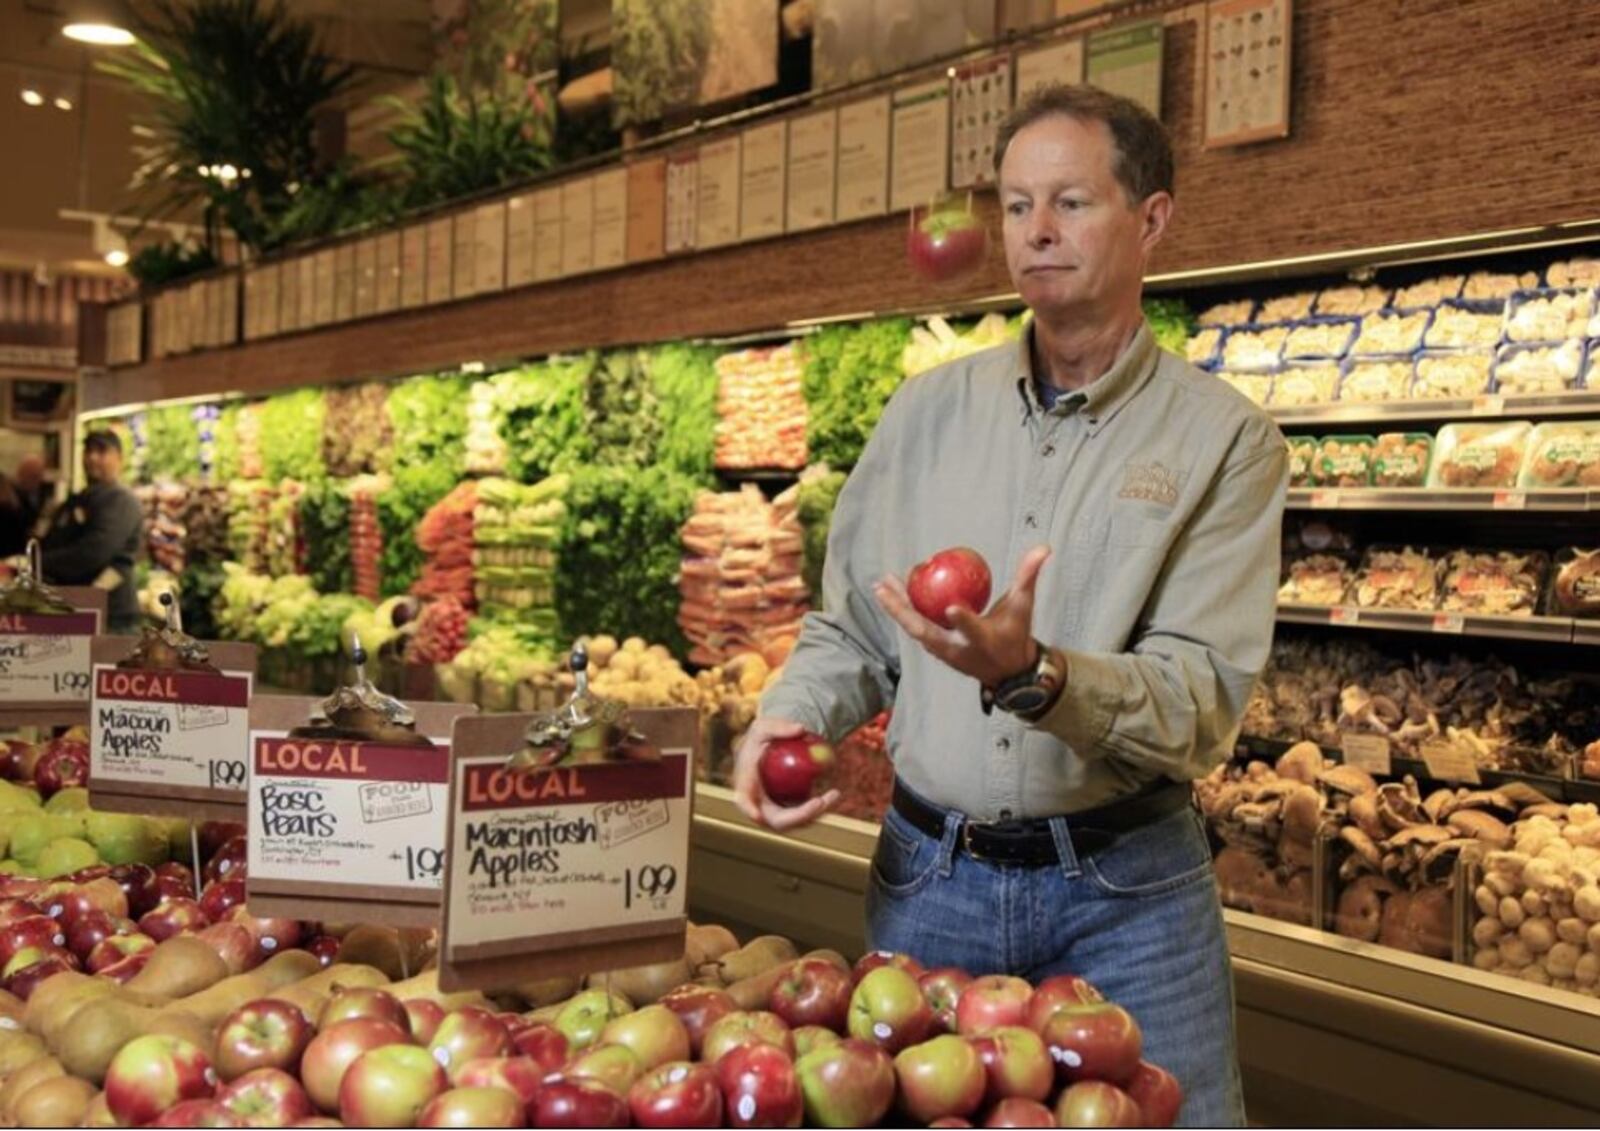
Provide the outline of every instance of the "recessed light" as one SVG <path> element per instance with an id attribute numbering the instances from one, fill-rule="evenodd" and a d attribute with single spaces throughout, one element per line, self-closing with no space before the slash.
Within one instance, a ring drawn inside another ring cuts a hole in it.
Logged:
<path id="1" fill-rule="evenodd" d="M 43 105 L 45 101 L 43 94 L 38 90 L 31 88 L 24 88 L 21 92 L 21 99 L 27 105 L 33 107 L 38 107 Z"/>
<path id="2" fill-rule="evenodd" d="M 59 111 L 68 112 L 73 109 L 73 102 L 68 98 L 64 96 L 58 96 L 53 99 L 53 104 Z"/>
<path id="3" fill-rule="evenodd" d="M 76 41 L 95 46 L 128 46 L 135 42 L 135 36 L 128 29 L 110 24 L 85 22 L 67 24 L 63 29 L 63 34 Z"/>
<path id="4" fill-rule="evenodd" d="M 104 256 L 105 262 L 112 267 L 119 268 L 126 266 L 129 260 L 129 256 L 126 250 L 118 248 L 106 252 Z"/>

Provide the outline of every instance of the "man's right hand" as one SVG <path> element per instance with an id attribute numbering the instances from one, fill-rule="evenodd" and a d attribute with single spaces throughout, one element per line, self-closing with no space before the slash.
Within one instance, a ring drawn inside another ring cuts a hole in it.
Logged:
<path id="1" fill-rule="evenodd" d="M 765 825 L 776 831 L 783 831 L 812 822 L 836 805 L 841 794 L 835 788 L 796 807 L 780 807 L 767 796 L 760 781 L 759 762 L 768 745 L 775 740 L 799 736 L 806 733 L 804 726 L 789 721 L 767 717 L 756 718 L 742 740 L 736 759 L 733 776 L 733 792 L 739 808 L 756 824 Z"/>

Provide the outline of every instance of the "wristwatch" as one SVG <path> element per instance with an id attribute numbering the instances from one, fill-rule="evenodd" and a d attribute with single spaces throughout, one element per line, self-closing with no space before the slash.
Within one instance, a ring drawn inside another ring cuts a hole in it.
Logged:
<path id="1" fill-rule="evenodd" d="M 981 692 L 982 708 L 987 715 L 996 707 L 1029 722 L 1037 721 L 1054 705 L 1063 687 L 1066 673 L 1065 657 L 1058 651 L 1036 641 L 1037 659 L 1032 666 L 992 687 L 984 685 Z"/>

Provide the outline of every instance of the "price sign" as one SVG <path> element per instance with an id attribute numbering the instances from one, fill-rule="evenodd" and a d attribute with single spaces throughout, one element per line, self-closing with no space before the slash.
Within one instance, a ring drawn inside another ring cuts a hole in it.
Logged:
<path id="1" fill-rule="evenodd" d="M 700 731 L 692 709 L 632 711 L 629 724 L 651 739 L 663 755 L 658 762 L 612 761 L 529 771 L 507 770 L 506 757 L 521 748 L 530 715 L 462 719 L 455 731 L 440 985 L 451 989 L 672 960 L 683 955 L 695 749 Z"/>
<path id="2" fill-rule="evenodd" d="M 1345 606 L 1335 606 L 1329 609 L 1328 623 L 1332 625 L 1349 626 L 1357 626 L 1360 621 L 1360 611 L 1357 607 Z"/>
<path id="3" fill-rule="evenodd" d="M 1474 398 L 1472 404 L 1472 414 L 1479 416 L 1499 416 L 1504 413 L 1505 401 L 1503 396 L 1496 394 L 1484 394 Z"/>
<path id="4" fill-rule="evenodd" d="M 255 653 L 253 645 L 212 644 L 207 647 L 222 674 L 121 668 L 116 665 L 130 651 L 128 638 L 97 637 L 90 646 L 93 664 L 90 721 L 90 758 L 91 804 L 110 809 L 239 820 L 243 814 L 246 787 L 250 697 L 253 688 Z"/>
<path id="5" fill-rule="evenodd" d="M 1391 756 L 1391 745 L 1388 739 L 1381 735 L 1346 733 L 1341 735 L 1341 746 L 1345 764 L 1365 771 L 1375 776 L 1386 776 L 1392 773 Z"/>
<path id="6" fill-rule="evenodd" d="M 1331 489 L 1319 489 L 1311 492 L 1310 503 L 1312 509 L 1338 509 L 1340 505 L 1340 491 Z"/>
<path id="7" fill-rule="evenodd" d="M 472 707 L 450 704 L 416 704 L 419 731 L 433 738 L 433 748 L 289 737 L 289 732 L 306 721 L 317 699 L 265 696 L 252 713 L 247 812 L 251 913 L 261 917 L 335 915 L 398 926 L 437 926 L 444 862 L 450 748 L 446 736 L 450 723 Z"/>
<path id="8" fill-rule="evenodd" d="M 24 614 L 0 616 L 0 703 L 9 708 L 24 704 L 86 704 L 89 698 L 89 643 L 98 628 L 98 614 L 91 612 L 66 615 Z"/>
<path id="9" fill-rule="evenodd" d="M 1439 781 L 1464 783 L 1476 785 L 1481 781 L 1475 758 L 1470 750 L 1444 740 L 1433 740 L 1423 744 L 1418 751 L 1426 766 L 1429 777 Z"/>
<path id="10" fill-rule="evenodd" d="M 1432 629 L 1435 633 L 1462 634 L 1465 629 L 1465 620 L 1462 615 L 1440 613 L 1434 615 L 1432 622 Z"/>
<path id="11" fill-rule="evenodd" d="M 1493 499 L 1493 508 L 1497 510 L 1508 510 L 1521 511 L 1526 509 L 1527 503 L 1527 495 L 1525 491 L 1519 490 L 1496 490 Z"/>

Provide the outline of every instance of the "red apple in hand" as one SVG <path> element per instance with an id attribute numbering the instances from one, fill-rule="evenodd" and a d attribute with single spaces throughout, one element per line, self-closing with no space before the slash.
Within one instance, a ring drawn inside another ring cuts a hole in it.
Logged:
<path id="1" fill-rule="evenodd" d="M 772 991 L 769 1001 L 770 1009 L 792 1027 L 816 1025 L 842 1031 L 846 1027 L 853 984 L 850 973 L 823 959 L 802 959 L 789 967 Z"/>
<path id="2" fill-rule="evenodd" d="M 713 1072 L 707 1065 L 679 1061 L 664 1064 L 648 1072 L 635 1082 L 629 1092 L 629 1106 L 636 1127 L 644 1128 L 696 1128 L 721 1126 L 722 1098 Z"/>
<path id="3" fill-rule="evenodd" d="M 1040 1102 L 1023 1098 L 1013 1097 L 1002 1100 L 992 1108 L 983 1126 L 987 1128 L 1055 1128 L 1057 1124 L 1051 1109 Z"/>
<path id="4" fill-rule="evenodd" d="M 1098 1080 L 1085 1080 L 1073 1084 L 1061 1093 L 1057 1100 L 1054 1111 L 1058 1126 L 1066 1128 L 1136 1128 L 1142 1126 L 1142 1114 L 1138 1104 L 1119 1088 L 1107 1082 Z"/>
<path id="5" fill-rule="evenodd" d="M 942 967 L 925 973 L 918 979 L 918 983 L 939 1025 L 946 1031 L 955 1031 L 957 1027 L 957 1006 L 963 991 L 975 981 L 970 974 L 956 967 Z"/>
<path id="6" fill-rule="evenodd" d="M 876 1126 L 889 1110 L 895 1098 L 896 1078 L 894 1066 L 888 1054 L 874 1044 L 852 1038 L 817 1048 L 796 1062 L 795 1069 L 802 1089 L 806 1125 L 831 1128 Z"/>
<path id="7" fill-rule="evenodd" d="M 1054 1089 L 1055 1068 L 1048 1050 L 1042 1038 L 1032 1030 L 1021 1026 L 1004 1026 L 971 1039 L 984 1065 L 988 1080 L 987 1101 L 992 1103 L 1002 1099 L 1016 1097 L 1040 1101 L 1046 1100 Z"/>
<path id="8" fill-rule="evenodd" d="M 913 607 L 926 619 L 947 629 L 954 627 L 947 613 L 952 607 L 960 607 L 980 615 L 987 609 L 992 589 L 992 578 L 989 567 L 982 556 L 970 548 L 960 547 L 941 551 L 913 568 L 907 579 L 906 588 Z"/>
<path id="9" fill-rule="evenodd" d="M 981 269 L 986 261 L 988 250 L 988 231 L 984 221 L 955 197 L 939 200 L 930 207 L 913 209 L 910 214 L 907 241 L 907 258 L 916 273 L 929 281 L 941 283 L 955 280 Z"/>
<path id="10" fill-rule="evenodd" d="M 763 1011 L 731 1013 L 717 1022 L 708 1030 L 703 1043 L 702 1059 L 705 1063 L 713 1065 L 735 1048 L 754 1043 L 766 1043 L 780 1048 L 787 1054 L 793 1057 L 794 1049 L 792 1032 L 784 1021 L 774 1013 Z"/>
<path id="11" fill-rule="evenodd" d="M 529 1113 L 533 1126 L 540 1128 L 626 1128 L 629 1124 L 629 1106 L 623 1098 L 604 1085 L 592 1081 L 555 1077 L 547 1080 L 539 1092 Z"/>
<path id="12" fill-rule="evenodd" d="M 1062 1006 L 1098 1003 L 1105 1000 L 1101 992 L 1084 979 L 1076 975 L 1056 975 L 1046 979 L 1035 988 L 1028 1004 L 1026 1017 L 1023 1023 L 1041 1034 L 1045 1024 L 1053 1013 Z"/>
<path id="13" fill-rule="evenodd" d="M 876 1043 L 892 1054 L 922 1041 L 934 1025 L 933 1016 L 919 986 L 911 974 L 893 966 L 884 966 L 869 972 L 856 987 L 850 1003 L 849 1032 L 852 1037 Z"/>
<path id="14" fill-rule="evenodd" d="M 977 1050 L 965 1038 L 951 1034 L 945 1034 L 901 1051 L 894 1061 L 902 1105 L 908 1115 L 923 1124 L 946 1117 L 964 1117 L 975 1111 L 983 1101 L 987 1083 L 985 1069 Z"/>
<path id="15" fill-rule="evenodd" d="M 798 1128 L 803 1112 L 803 1099 L 793 1061 L 779 1048 L 763 1043 L 736 1048 L 716 1063 L 716 1075 L 723 1099 L 723 1107 L 728 1125 L 737 1128 Z"/>
<path id="16" fill-rule="evenodd" d="M 760 759 L 758 766 L 762 786 L 768 797 L 777 805 L 791 807 L 802 804 L 810 798 L 818 779 L 834 765 L 835 755 L 832 747 L 814 734 L 795 737 L 776 739 L 769 742 Z"/>
<path id="17" fill-rule="evenodd" d="M 957 1030 L 964 1035 L 974 1035 L 1005 1026 L 1024 1025 L 1033 988 L 1026 980 L 1008 975 L 986 975 L 975 980 L 962 994 L 956 1010 Z"/>
<path id="18" fill-rule="evenodd" d="M 698 985 L 685 985 L 674 989 L 662 997 L 659 1003 L 676 1013 L 689 1033 L 692 1054 L 696 1059 L 701 1056 L 705 1034 L 714 1023 L 730 1013 L 738 1012 L 738 1005 L 726 991 Z"/>
<path id="19" fill-rule="evenodd" d="M 1108 1002 L 1062 1007 L 1051 1015 L 1041 1035 L 1056 1065 L 1059 1078 L 1066 1083 L 1088 1080 L 1106 1081 L 1120 1085 L 1130 1081 L 1138 1070 L 1142 1048 L 1142 1034 L 1135 1020 L 1125 1009 Z"/>
<path id="20" fill-rule="evenodd" d="M 527 1126 L 524 1104 L 513 1094 L 500 1088 L 484 1087 L 458 1087 L 440 1094 L 423 1109 L 415 1126 L 423 1128 L 518 1128 Z"/>
<path id="21" fill-rule="evenodd" d="M 313 1027 L 300 1009 L 291 1003 L 275 999 L 261 999 L 244 1005 L 224 1018 L 217 1032 L 216 1068 L 222 1080 L 231 1081 L 262 1069 L 296 1070 L 313 1036 Z"/>
<path id="22" fill-rule="evenodd" d="M 1128 1094 L 1139 1106 L 1144 1124 L 1151 1127 L 1164 1128 L 1173 1126 L 1181 1108 L 1183 1096 L 1182 1089 L 1175 1077 L 1162 1068 L 1142 1059 L 1133 1077 L 1124 1088 Z"/>
<path id="23" fill-rule="evenodd" d="M 315 1109 L 299 1081 L 288 1072 L 278 1068 L 256 1068 L 225 1084 L 215 1098 L 247 1127 L 285 1127 L 299 1120 L 312 1117 Z"/>
<path id="24" fill-rule="evenodd" d="M 449 1087 L 444 1071 L 426 1049 L 407 1043 L 387 1045 L 365 1052 L 352 1063 L 341 1081 L 339 1092 L 339 1118 L 348 1126 L 381 1127 L 413 1127 L 424 1108 Z"/>
<path id="25" fill-rule="evenodd" d="M 209 1060 L 201 1050 L 190 1042 L 170 1036 L 151 1034 L 130 1040 L 112 1059 L 105 1075 L 104 1088 L 109 1111 L 122 1126 L 139 1126 L 150 1122 L 172 1107 L 186 1100 L 211 1098 L 215 1091 L 216 1077 Z"/>

